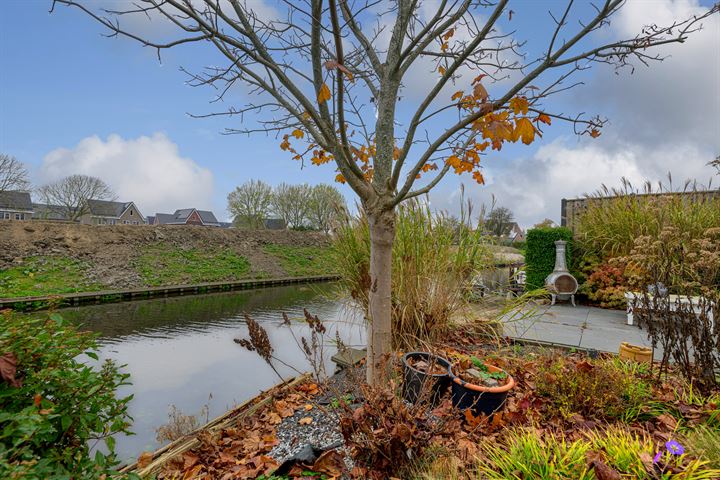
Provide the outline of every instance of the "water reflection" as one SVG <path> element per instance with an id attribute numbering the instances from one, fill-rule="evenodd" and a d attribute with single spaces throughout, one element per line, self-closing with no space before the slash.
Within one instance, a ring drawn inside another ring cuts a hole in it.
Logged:
<path id="1" fill-rule="evenodd" d="M 297 335 L 307 335 L 308 331 L 302 322 L 304 307 L 327 322 L 329 340 L 334 340 L 336 330 L 345 342 L 357 345 L 363 342 L 364 329 L 355 311 L 346 304 L 336 299 L 333 283 L 278 287 L 196 296 L 166 298 L 114 304 L 87 306 L 62 310 L 63 316 L 102 336 L 101 360 L 111 358 L 126 366 L 133 384 L 118 393 L 135 395 L 130 407 L 135 436 L 117 438 L 117 451 L 123 459 L 132 459 L 142 451 L 156 449 L 155 428 L 166 422 L 169 405 L 173 404 L 185 413 L 198 413 L 206 403 L 209 407 L 211 418 L 278 382 L 277 375 L 255 354 L 247 351 L 233 342 L 233 338 L 245 337 L 247 333 L 243 313 L 247 312 L 267 329 L 277 357 L 303 371 L 310 369 L 293 339 L 289 328 L 282 325 L 282 311 L 299 322 L 292 327 Z M 331 372 L 330 356 L 336 351 L 331 342 L 326 349 L 327 368 Z M 295 372 L 279 364 L 278 369 L 283 376 L 291 376 Z"/>

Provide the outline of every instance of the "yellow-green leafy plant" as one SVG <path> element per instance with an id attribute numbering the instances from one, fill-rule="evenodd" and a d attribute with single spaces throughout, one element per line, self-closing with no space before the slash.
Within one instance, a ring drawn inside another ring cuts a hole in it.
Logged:
<path id="1" fill-rule="evenodd" d="M 462 219 L 459 223 L 449 221 L 446 214 L 432 212 L 428 205 L 412 201 L 400 207 L 396 219 L 396 235 L 393 248 L 392 283 L 392 321 L 393 343 L 396 348 L 412 348 L 423 342 L 430 341 L 449 327 L 452 316 L 466 303 L 468 285 L 477 270 L 491 265 L 491 256 L 479 230 L 471 230 Z M 370 243 L 367 219 L 362 213 L 356 218 L 350 218 L 336 230 L 336 238 L 334 246 L 336 266 L 348 291 L 367 313 L 369 292 L 372 287 L 369 274 L 370 256 Z"/>
<path id="2" fill-rule="evenodd" d="M 476 466 L 478 478 L 494 480 L 522 480 L 526 479 L 545 480 L 594 480 L 598 478 L 597 469 L 602 468 L 604 472 L 612 472 L 620 478 L 630 478 L 642 480 L 669 479 L 686 480 L 709 480 L 718 478 L 720 471 L 696 452 L 688 451 L 676 441 L 668 441 L 663 448 L 654 444 L 649 438 L 629 432 L 621 428 L 611 427 L 606 430 L 589 432 L 584 438 L 571 441 L 560 435 L 529 429 L 510 430 L 498 441 L 482 443 Z"/>
<path id="3" fill-rule="evenodd" d="M 590 480 L 594 478 L 587 465 L 586 455 L 590 449 L 590 443 L 586 441 L 568 442 L 563 437 L 548 433 L 541 433 L 531 430 L 519 430 L 508 433 L 500 442 L 484 442 L 478 461 L 477 470 L 480 478 L 491 480 L 528 479 L 554 479 Z"/>

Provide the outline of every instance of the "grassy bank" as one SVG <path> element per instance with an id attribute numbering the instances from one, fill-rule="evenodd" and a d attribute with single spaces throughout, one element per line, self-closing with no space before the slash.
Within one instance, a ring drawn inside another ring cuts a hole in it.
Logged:
<path id="1" fill-rule="evenodd" d="M 328 275 L 336 272 L 331 263 L 329 247 L 295 246 L 268 244 L 259 249 L 244 255 L 225 247 L 203 248 L 180 248 L 168 243 L 156 243 L 139 249 L 135 255 L 128 259 L 123 276 L 126 280 L 121 288 L 168 286 L 272 277 Z M 0 298 L 13 298 L 118 289 L 103 282 L 99 267 L 109 267 L 98 262 L 84 261 L 63 255 L 47 256 L 29 256 L 13 266 L 0 270 Z"/>
<path id="2" fill-rule="evenodd" d="M 10 268 L 0 270 L 0 298 L 6 298 L 47 295 L 71 293 L 101 290 L 104 286 L 99 282 L 88 279 L 91 268 L 89 264 L 63 256 L 51 256 L 41 257 L 37 256 L 24 259 L 22 263 Z"/>
<path id="3" fill-rule="evenodd" d="M 147 286 L 177 285 L 242 279 L 250 277 L 251 265 L 247 258 L 227 249 L 216 249 L 212 250 L 190 249 L 181 250 L 173 248 L 165 244 L 158 244 L 146 248 L 136 261 L 136 268 L 141 277 L 143 283 Z"/>
<path id="4" fill-rule="evenodd" d="M 264 252 L 276 258 L 279 262 L 281 267 L 291 276 L 305 276 L 322 275 L 336 273 L 337 270 L 333 263 L 330 249 L 326 247 L 296 246 L 270 244 L 263 247 Z"/>

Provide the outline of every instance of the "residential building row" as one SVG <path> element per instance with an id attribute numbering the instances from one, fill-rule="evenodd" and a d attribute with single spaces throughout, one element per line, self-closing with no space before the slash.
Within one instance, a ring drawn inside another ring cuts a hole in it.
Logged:
<path id="1" fill-rule="evenodd" d="M 153 216 L 145 217 L 132 201 L 123 202 L 89 199 L 82 208 L 82 214 L 74 222 L 91 225 L 194 225 L 214 227 L 230 227 L 229 223 L 218 221 L 213 212 L 194 208 L 177 209 L 173 214 L 163 213 L 157 213 Z M 38 203 L 33 203 L 29 192 L 15 191 L 0 191 L 0 220 L 13 220 L 17 221 L 36 220 L 43 220 L 61 222 L 73 222 L 72 218 L 75 217 L 68 208 L 63 206 Z"/>

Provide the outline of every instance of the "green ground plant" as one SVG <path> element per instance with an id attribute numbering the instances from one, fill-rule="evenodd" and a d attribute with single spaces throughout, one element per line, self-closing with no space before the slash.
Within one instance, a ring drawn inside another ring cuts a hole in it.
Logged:
<path id="1" fill-rule="evenodd" d="M 492 257 L 480 230 L 473 231 L 468 228 L 459 228 L 447 219 L 445 214 L 433 214 L 429 207 L 418 202 L 409 202 L 399 208 L 396 220 L 396 235 L 393 248 L 392 283 L 392 321 L 393 343 L 396 348 L 411 347 L 430 340 L 441 334 L 449 324 L 453 314 L 465 304 L 469 281 L 477 271 L 493 265 Z M 370 257 L 370 243 L 367 219 L 362 215 L 357 218 L 351 218 L 337 228 L 334 246 L 334 261 L 345 287 L 367 312 L 368 306 L 368 295 L 371 285 L 369 269 Z"/>
<path id="2" fill-rule="evenodd" d="M 167 244 L 157 244 L 144 249 L 136 261 L 136 268 L 144 284 L 149 286 L 176 285 L 243 279 L 250 276 L 251 266 L 246 258 L 228 249 L 179 249 Z"/>
<path id="3" fill-rule="evenodd" d="M 131 397 L 117 398 L 116 388 L 128 384 L 129 375 L 121 373 L 116 365 L 110 361 L 94 366 L 84 361 L 92 362 L 97 360 L 97 344 L 94 335 L 79 332 L 56 314 L 34 318 L 7 313 L 3 316 L 0 328 L 0 362 L 2 366 L 2 379 L 0 383 L 0 478 L 15 479 L 96 479 L 111 474 L 118 463 L 114 453 L 114 434 L 128 433 L 130 418 L 126 410 Z"/>
<path id="4" fill-rule="evenodd" d="M 264 252 L 277 258 L 280 262 L 281 267 L 291 276 L 304 276 L 327 275 L 335 273 L 335 267 L 333 263 L 333 257 L 330 248 L 323 247 L 268 244 L 263 247 Z"/>
<path id="5" fill-rule="evenodd" d="M 60 294 L 102 289 L 103 285 L 98 282 L 91 282 L 86 280 L 86 275 L 91 267 L 86 263 L 62 256 L 27 257 L 19 265 L 9 268 L 0 270 L 0 297 L 7 298 Z"/>

